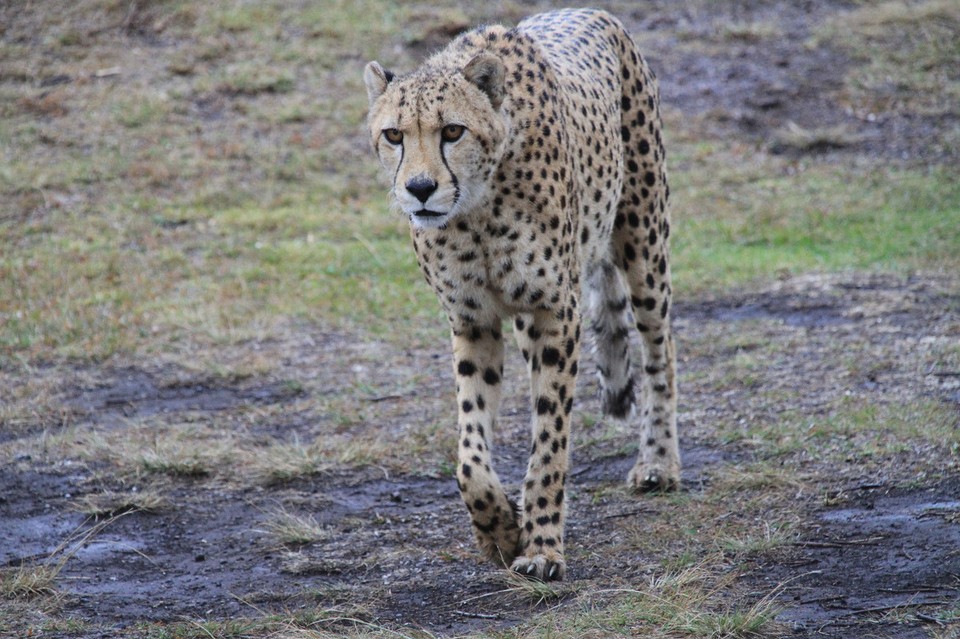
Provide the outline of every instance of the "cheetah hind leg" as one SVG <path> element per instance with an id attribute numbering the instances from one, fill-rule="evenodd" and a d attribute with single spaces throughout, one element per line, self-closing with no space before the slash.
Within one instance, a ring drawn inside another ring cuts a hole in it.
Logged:
<path id="1" fill-rule="evenodd" d="M 640 493 L 676 489 L 679 485 L 680 462 L 676 442 L 676 392 L 674 374 L 673 343 L 669 336 L 668 318 L 659 317 L 659 310 L 651 314 L 642 304 L 633 312 L 643 320 L 637 323 L 646 330 L 641 331 L 645 366 L 642 378 L 640 419 L 641 431 L 641 448 L 639 458 L 628 476 L 627 483 Z M 637 386 L 632 367 L 629 338 L 631 323 L 630 309 L 631 299 L 627 292 L 622 271 L 608 262 L 602 262 L 588 272 L 590 314 L 601 385 L 601 401 L 604 414 L 620 419 L 633 419 L 637 413 L 636 398 Z"/>
<path id="2" fill-rule="evenodd" d="M 640 414 L 641 436 L 639 458 L 627 478 L 627 483 L 639 492 L 668 491 L 679 489 L 681 468 L 677 432 L 677 397 L 674 344 L 670 331 L 669 315 L 663 311 L 649 310 L 644 306 L 633 308 L 641 331 L 644 360 L 644 371 Z M 658 308 L 665 308 L 669 300 L 669 286 L 667 293 Z"/>
<path id="3" fill-rule="evenodd" d="M 601 262 L 588 269 L 588 305 L 601 390 L 601 405 L 604 414 L 619 419 L 627 419 L 635 413 L 635 382 L 632 371 L 629 337 L 631 326 L 629 309 L 630 299 L 620 271 L 609 262 Z"/>

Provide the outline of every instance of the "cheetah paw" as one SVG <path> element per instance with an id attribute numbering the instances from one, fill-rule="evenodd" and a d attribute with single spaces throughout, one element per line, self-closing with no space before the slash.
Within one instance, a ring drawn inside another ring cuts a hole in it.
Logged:
<path id="1" fill-rule="evenodd" d="M 544 555 L 535 555 L 531 557 L 519 557 L 514 560 L 511 566 L 512 571 L 524 577 L 541 581 L 557 581 L 562 580 L 565 574 L 566 565 L 562 557 L 549 558 Z"/>
<path id="2" fill-rule="evenodd" d="M 627 480 L 628 485 L 638 492 L 644 493 L 655 492 L 667 492 L 677 490 L 680 485 L 680 476 L 679 469 L 639 463 L 630 471 Z"/>

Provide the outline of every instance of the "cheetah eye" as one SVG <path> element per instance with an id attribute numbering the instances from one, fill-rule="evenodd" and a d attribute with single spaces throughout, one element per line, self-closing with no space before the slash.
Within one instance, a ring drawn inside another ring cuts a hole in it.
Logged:
<path id="1" fill-rule="evenodd" d="M 395 128 L 390 128 L 382 130 L 382 132 L 387 141 L 391 144 L 396 145 L 402 143 L 403 139 L 403 133 L 399 130 Z"/>
<path id="2" fill-rule="evenodd" d="M 451 124 L 443 127 L 441 131 L 441 137 L 444 142 L 454 142 L 460 139 L 465 131 L 465 127 L 461 125 Z"/>

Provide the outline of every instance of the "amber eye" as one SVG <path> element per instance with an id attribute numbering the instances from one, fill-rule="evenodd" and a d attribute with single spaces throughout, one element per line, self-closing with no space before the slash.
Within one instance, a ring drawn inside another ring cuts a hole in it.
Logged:
<path id="1" fill-rule="evenodd" d="M 399 130 L 395 128 L 389 128 L 383 130 L 383 134 L 387 141 L 395 146 L 403 142 L 403 133 Z"/>
<path id="2" fill-rule="evenodd" d="M 454 142 L 460 139 L 465 131 L 465 127 L 461 125 L 451 124 L 443 127 L 441 131 L 441 137 L 444 142 Z"/>

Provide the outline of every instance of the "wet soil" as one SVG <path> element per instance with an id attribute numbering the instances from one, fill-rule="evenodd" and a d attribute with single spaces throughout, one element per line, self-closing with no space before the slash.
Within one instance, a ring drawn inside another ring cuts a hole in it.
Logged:
<path id="1" fill-rule="evenodd" d="M 242 485 L 216 478 L 171 478 L 161 485 L 173 508 L 124 514 L 75 550 L 60 576 L 62 614 L 89 621 L 104 636 L 135 623 L 193 618 L 234 618 L 268 611 L 306 614 L 319 608 L 382 623 L 421 627 L 443 637 L 518 623 L 540 607 L 507 591 L 500 572 L 482 562 L 473 545 L 454 481 L 448 473 L 399 473 L 371 467 L 336 470 L 287 483 Z M 921 637 L 937 624 L 923 612 L 960 601 L 960 482 L 948 476 L 904 487 L 912 473 L 862 468 L 851 462 L 834 474 L 818 469 L 827 498 L 808 493 L 799 499 L 803 523 L 793 541 L 754 559 L 742 583 L 762 596 L 777 591 L 786 637 L 849 637 L 869 629 L 872 636 Z M 835 355 L 824 358 L 825 348 L 861 350 L 864 337 L 876 348 L 914 353 L 918 343 L 955 335 L 960 325 L 960 301 L 952 282 L 931 278 L 845 277 L 791 279 L 762 292 L 677 305 L 676 326 L 679 344 L 687 344 L 682 381 L 723 363 L 723 350 L 702 350 L 718 330 L 784 343 L 783 356 L 767 360 L 760 375 L 781 384 L 810 386 L 799 404 L 837 393 L 865 392 L 900 399 L 914 363 L 837 382 Z M 574 455 L 569 526 L 570 594 L 581 584 L 646 583 L 659 569 L 657 553 L 623 539 L 645 525 L 663 525 L 675 507 L 668 498 L 635 498 L 618 487 L 634 461 L 628 439 L 592 440 L 600 425 L 584 426 Z M 94 465 L 64 463 L 50 469 L 23 457 L 0 472 L 0 566 L 39 562 L 66 539 L 78 540 L 95 522 L 73 508 L 79 496 L 107 489 L 132 490 L 129 481 L 113 481 Z M 101 382 L 76 392 L 65 403 L 83 407 L 85 417 L 121 429 L 126 422 L 110 420 L 109 411 L 188 413 L 228 411 L 239 401 L 290 406 L 299 399 L 274 382 L 164 385 L 155 373 L 125 368 L 100 371 Z M 680 419 L 684 494 L 703 497 L 726 467 L 758 459 L 748 447 L 722 444 L 712 432 L 718 424 L 766 418 L 745 389 L 718 397 L 696 382 L 682 382 L 684 398 Z M 497 455 L 504 480 L 516 488 L 523 468 L 525 425 L 529 417 L 520 382 L 510 389 Z M 280 545 L 263 527 L 279 507 L 314 518 L 330 535 L 307 545 Z M 382 361 L 401 371 L 412 355 L 418 371 L 445 380 L 447 360 L 438 352 L 383 352 Z M 931 395 L 960 410 L 960 395 L 951 378 L 930 373 L 925 385 L 907 386 L 908 395 Z M 587 370 L 580 392 L 580 411 L 597 414 L 596 387 Z M 356 359 L 330 365 L 329 376 L 349 378 Z M 506 378 L 522 376 L 517 357 L 512 355 Z M 416 408 L 416 397 L 391 400 Z M 327 357 L 316 352 L 310 370 Z"/>
<path id="2" fill-rule="evenodd" d="M 732 137 L 778 153 L 801 155 L 808 153 L 866 154 L 874 158 L 913 162 L 957 161 L 958 149 L 943 137 L 960 127 L 960 109 L 948 109 L 946 113 L 922 114 L 888 109 L 878 113 L 854 109 L 841 98 L 845 73 L 855 63 L 846 52 L 826 43 L 810 46 L 837 17 L 862 5 L 842 0 L 811 0 L 789 3 L 760 1 L 756 2 L 706 3 L 682 6 L 669 2 L 654 2 L 618 13 L 641 43 L 644 53 L 660 78 L 663 104 L 682 111 L 685 125 L 700 128 L 705 136 Z M 810 148 L 794 149 L 780 141 L 779 134 L 792 123 L 807 130 L 835 128 L 845 133 L 842 139 L 826 140 Z"/>
<path id="3" fill-rule="evenodd" d="M 211 477 L 154 479 L 173 507 L 123 514 L 74 551 L 58 579 L 60 615 L 84 619 L 95 629 L 72 636 L 110 637 L 133 624 L 325 609 L 386 624 L 399 623 L 447 636 L 518 623 L 543 606 L 506 592 L 501 574 L 482 562 L 472 543 L 464 510 L 449 472 L 346 467 L 287 483 L 266 485 Z M 844 276 L 791 278 L 769 288 L 710 299 L 682 300 L 674 307 L 681 365 L 681 445 L 684 457 L 683 496 L 706 495 L 722 469 L 761 457 L 752 447 L 718 434 L 719 427 L 775 420 L 783 409 L 816 415 L 843 396 L 897 403 L 923 398 L 960 410 L 960 376 L 930 359 L 930 345 L 960 339 L 960 287 L 947 276 Z M 883 469 L 852 460 L 831 469 L 814 459 L 803 462 L 829 498 L 807 492 L 795 501 L 802 518 L 798 536 L 786 546 L 756 557 L 741 584 L 759 598 L 777 590 L 785 637 L 922 637 L 942 627 L 924 611 L 956 604 L 960 595 L 960 486 L 954 468 L 933 472 L 922 464 L 925 455 L 944 455 L 924 448 Z M 801 2 L 675 3 L 609 3 L 640 39 L 661 81 L 664 104 L 704 134 L 768 146 L 777 130 L 792 120 L 805 128 L 844 124 L 858 141 L 830 152 L 934 162 L 956 161 L 958 150 L 939 143 L 944 132 L 958 123 L 954 114 L 939 120 L 894 112 L 873 121 L 847 111 L 831 96 L 848 61 L 840 51 L 803 46 L 819 24 L 860 3 L 816 1 Z M 401 388 L 416 376 L 416 391 L 386 392 L 394 425 L 384 437 L 402 436 L 404 424 L 451 420 L 447 343 L 405 349 L 300 325 L 283 338 L 260 346 L 278 369 L 267 379 L 208 379 L 183 371 L 131 363 L 67 371 L 58 392 L 66 419 L 0 434 L 0 444 L 83 426 L 119 430 L 142 418 L 217 415 L 253 406 L 275 411 L 251 430 L 280 438 L 315 435 L 326 416 L 304 414 L 298 400 L 337 396 L 349 386 L 388 376 Z M 635 498 L 618 488 L 634 460 L 629 436 L 600 437 L 604 423 L 584 424 L 574 458 L 569 525 L 570 584 L 645 583 L 662 569 L 657 551 L 623 541 L 641 527 L 668 523 L 677 505 L 668 497 Z M 78 540 L 96 522 L 75 509 L 78 497 L 106 490 L 133 490 L 138 481 L 113 475 L 107 465 L 66 460 L 51 466 L 24 454 L 0 471 L 0 567 L 40 562 L 66 540 Z M 504 480 L 516 487 L 523 468 L 528 410 L 520 364 L 512 353 L 497 454 Z M 308 545 L 279 545 L 263 528 L 278 507 L 315 517 L 330 535 Z M 710 375 L 730 358 L 775 342 L 780 350 L 758 358 L 754 383 L 723 384 Z M 777 38 L 717 37 L 719 25 L 775 22 Z M 597 389 L 588 363 L 579 388 L 578 415 L 598 415 Z M 792 406 L 770 407 L 757 390 L 792 389 Z M 680 44 L 703 40 L 697 50 Z"/>
<path id="4" fill-rule="evenodd" d="M 923 489 L 888 489 L 873 483 L 852 488 L 852 495 L 841 507 L 826 509 L 817 513 L 796 548 L 778 561 L 761 568 L 767 583 L 785 583 L 784 602 L 787 607 L 779 618 L 792 626 L 794 636 L 854 637 L 868 621 L 891 636 L 904 638 L 927 637 L 929 628 L 918 623 L 912 627 L 898 623 L 900 616 L 911 615 L 934 626 L 929 610 L 957 604 L 960 596 L 960 527 L 957 522 L 960 511 L 960 481 L 954 478 Z"/>

